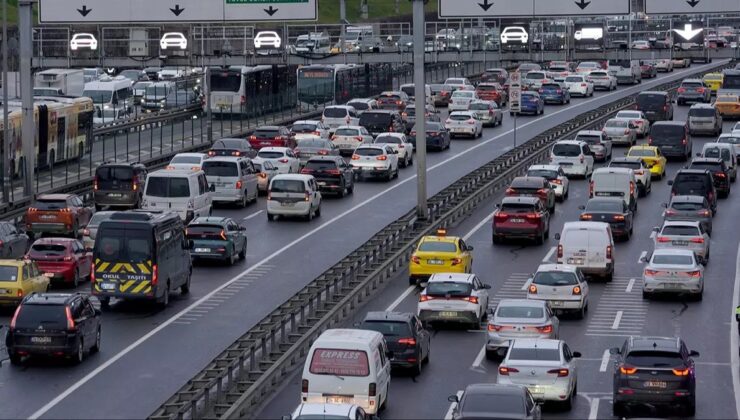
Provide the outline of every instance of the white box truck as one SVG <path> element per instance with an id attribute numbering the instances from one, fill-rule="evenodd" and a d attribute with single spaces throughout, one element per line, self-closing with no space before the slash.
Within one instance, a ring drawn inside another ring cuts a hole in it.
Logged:
<path id="1" fill-rule="evenodd" d="M 84 89 L 84 74 L 82 69 L 50 69 L 36 73 L 34 87 L 34 96 L 81 96 Z"/>

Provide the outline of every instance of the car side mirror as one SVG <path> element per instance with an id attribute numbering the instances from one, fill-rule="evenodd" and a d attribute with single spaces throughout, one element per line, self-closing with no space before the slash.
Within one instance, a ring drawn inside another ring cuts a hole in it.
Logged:
<path id="1" fill-rule="evenodd" d="M 450 395 L 448 398 L 448 402 L 455 403 L 459 403 L 459 399 L 457 395 Z"/>
<path id="2" fill-rule="evenodd" d="M 667 185 L 672 186 L 674 182 L 672 181 L 674 180 L 669 180 L 668 182 L 667 180 Z"/>
<path id="3" fill-rule="evenodd" d="M 211 184 L 209 187 L 208 191 L 211 192 L 215 192 L 215 184 Z"/>
<path id="4" fill-rule="evenodd" d="M 691 350 L 689 354 L 690 357 L 699 357 L 700 355 L 701 354 L 697 351 L 693 350 Z"/>
<path id="5" fill-rule="evenodd" d="M 483 284 L 483 289 L 490 289 L 493 287 L 489 284 Z"/>
<path id="6" fill-rule="evenodd" d="M 101 309 L 97 308 L 95 308 L 95 315 L 98 316 L 102 315 L 102 313 Z"/>
<path id="7" fill-rule="evenodd" d="M 582 357 L 582 354 L 580 352 L 576 351 L 575 350 L 572 354 L 572 355 L 574 358 L 578 358 Z"/>
<path id="8" fill-rule="evenodd" d="M 556 240 L 560 240 L 561 236 L 560 233 L 556 233 L 554 236 L 555 241 Z"/>
<path id="9" fill-rule="evenodd" d="M 667 203 L 661 203 L 661 207 L 666 208 L 667 208 Z"/>
<path id="10" fill-rule="evenodd" d="M 239 231 L 246 231 L 246 227 L 245 226 L 241 226 L 241 224 L 238 228 Z"/>
<path id="11" fill-rule="evenodd" d="M 583 205 L 582 205 L 577 208 L 580 210 L 585 210 L 585 206 Z"/>
<path id="12" fill-rule="evenodd" d="M 621 354 L 621 350 L 617 347 L 613 347 L 609 349 L 609 353 L 612 355 L 617 355 Z"/>
<path id="13" fill-rule="evenodd" d="M 654 227 L 652 230 L 652 231 L 657 233 L 658 231 L 659 233 L 660 229 L 659 227 Z"/>
<path id="14" fill-rule="evenodd" d="M 474 250 L 474 247 L 469 245 L 468 244 L 466 248 L 469 252 L 470 251 Z"/>
<path id="15" fill-rule="evenodd" d="M 697 158 L 698 157 L 702 157 L 702 154 L 699 152 L 695 154 Z"/>

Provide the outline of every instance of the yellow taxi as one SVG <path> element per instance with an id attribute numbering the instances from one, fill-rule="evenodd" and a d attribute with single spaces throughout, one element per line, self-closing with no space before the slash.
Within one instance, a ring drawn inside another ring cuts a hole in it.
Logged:
<path id="1" fill-rule="evenodd" d="M 38 268 L 35 262 L 28 260 L 0 260 L 0 305 L 17 305 L 27 295 L 34 292 L 46 292 L 49 286 L 49 278 L 45 276 Z"/>
<path id="2" fill-rule="evenodd" d="M 740 96 L 736 95 L 726 94 L 718 96 L 715 102 L 715 107 L 721 115 L 725 118 L 736 118 L 740 117 Z"/>
<path id="3" fill-rule="evenodd" d="M 435 235 L 426 236 L 421 239 L 411 257 L 409 272 L 409 284 L 414 285 L 419 280 L 427 280 L 432 274 L 443 273 L 471 273 L 473 260 L 471 252 L 474 248 L 466 244 L 462 238 L 454 236 L 448 236 L 446 229 L 438 229 Z"/>
<path id="4" fill-rule="evenodd" d="M 710 88 L 712 94 L 716 95 L 718 90 L 722 87 L 724 77 L 722 73 L 708 73 L 703 76 L 703 80 L 706 85 Z"/>
<path id="5" fill-rule="evenodd" d="M 630 148 L 627 153 L 628 157 L 640 157 L 649 169 L 650 169 L 651 177 L 662 179 L 665 175 L 667 159 L 663 156 L 658 147 L 647 145 L 637 145 Z"/>

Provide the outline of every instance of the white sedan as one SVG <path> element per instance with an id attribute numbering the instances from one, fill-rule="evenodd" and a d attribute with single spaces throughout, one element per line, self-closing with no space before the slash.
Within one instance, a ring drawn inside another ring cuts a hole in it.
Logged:
<path id="1" fill-rule="evenodd" d="M 386 132 L 378 135 L 373 142 L 375 144 L 384 144 L 389 146 L 398 153 L 398 162 L 401 167 L 406 167 L 413 164 L 413 155 L 414 149 L 413 144 L 409 142 L 405 134 L 394 132 Z"/>
<path id="2" fill-rule="evenodd" d="M 550 185 L 554 190 L 556 199 L 562 202 L 563 201 L 568 198 L 569 192 L 569 181 L 562 168 L 558 165 L 533 165 L 528 168 L 526 176 L 536 176 L 546 178 Z"/>
<path id="3" fill-rule="evenodd" d="M 483 130 L 482 123 L 476 116 L 475 111 L 453 111 L 445 121 L 445 127 L 449 133 L 451 138 L 456 136 L 460 136 L 464 135 L 473 138 L 481 137 Z"/>
<path id="4" fill-rule="evenodd" d="M 294 153 L 292 149 L 285 147 L 263 147 L 258 153 L 253 162 L 260 163 L 267 161 L 271 162 L 277 169 L 278 174 L 293 173 L 300 173 L 300 160 Z"/>
<path id="5" fill-rule="evenodd" d="M 203 163 L 209 156 L 205 153 L 177 153 L 171 160 L 165 169 L 182 170 L 188 170 L 197 171 L 201 169 Z"/>
<path id="6" fill-rule="evenodd" d="M 293 123 L 291 127 L 291 132 L 296 140 L 304 138 L 312 138 L 317 136 L 323 139 L 329 139 L 329 129 L 324 123 L 319 120 L 300 120 Z"/>
<path id="7" fill-rule="evenodd" d="M 566 86 L 569 90 L 572 95 L 588 96 L 592 96 L 594 91 L 594 87 L 593 83 L 589 80 L 587 76 L 583 75 L 572 75 L 566 77 L 565 80 Z"/>
<path id="8" fill-rule="evenodd" d="M 642 261 L 648 263 L 643 272 L 643 298 L 650 298 L 657 293 L 689 294 L 697 300 L 702 300 L 704 285 L 704 268 L 694 252 L 690 250 L 672 249 L 656 249 L 648 261 Z"/>
<path id="9" fill-rule="evenodd" d="M 637 127 L 636 132 L 638 137 L 644 137 L 648 135 L 650 131 L 650 123 L 642 111 L 636 110 L 624 110 L 618 112 L 614 118 L 619 119 L 628 119 Z"/>
<path id="10" fill-rule="evenodd" d="M 467 110 L 470 104 L 474 101 L 479 99 L 479 98 L 475 91 L 469 90 L 456 90 L 452 95 L 448 107 L 448 111 L 462 111 Z"/>
<path id="11" fill-rule="evenodd" d="M 359 145 L 372 143 L 373 137 L 364 126 L 356 126 L 346 125 L 344 126 L 339 126 L 331 137 L 332 142 L 339 148 L 341 153 L 346 153 L 354 151 Z"/>

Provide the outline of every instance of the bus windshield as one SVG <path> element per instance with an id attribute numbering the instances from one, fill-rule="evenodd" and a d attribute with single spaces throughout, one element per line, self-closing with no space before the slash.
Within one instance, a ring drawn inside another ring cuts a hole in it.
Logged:
<path id="1" fill-rule="evenodd" d="M 327 103 L 332 101 L 334 96 L 334 73 L 332 69 L 318 69 L 304 68 L 298 70 L 297 90 L 299 101 L 311 104 L 316 103 Z"/>

